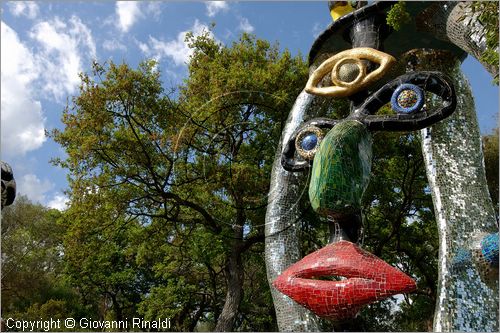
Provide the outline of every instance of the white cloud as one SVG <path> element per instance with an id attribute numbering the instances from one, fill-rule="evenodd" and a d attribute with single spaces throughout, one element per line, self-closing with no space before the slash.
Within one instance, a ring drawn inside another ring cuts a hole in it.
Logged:
<path id="1" fill-rule="evenodd" d="M 10 156 L 24 156 L 27 152 L 40 148 L 46 140 L 44 130 L 45 118 L 43 114 L 42 106 L 39 100 L 42 95 L 46 98 L 52 97 L 60 102 L 69 93 L 74 93 L 80 82 L 79 73 L 82 72 L 84 58 L 96 58 L 96 49 L 91 32 L 81 21 L 78 17 L 73 16 L 66 23 L 58 18 L 47 21 L 42 21 L 33 26 L 29 33 L 30 38 L 34 41 L 30 49 L 19 38 L 18 34 L 4 22 L 1 23 L 1 110 L 1 144 L 2 152 Z"/>
<path id="2" fill-rule="evenodd" d="M 129 31 L 133 24 L 143 15 L 140 9 L 138 1 L 116 1 L 116 7 L 115 11 L 118 18 L 117 26 L 121 31 L 125 33 Z"/>
<path id="3" fill-rule="evenodd" d="M 64 22 L 57 17 L 53 20 L 40 22 L 33 27 L 30 32 L 30 37 L 36 41 L 41 48 L 40 52 L 36 55 L 38 64 L 41 68 L 41 74 L 44 82 L 43 89 L 47 92 L 51 93 L 57 100 L 61 100 L 67 93 L 74 93 L 80 82 L 79 73 L 82 72 L 82 56 L 88 60 L 96 58 L 96 48 L 91 31 L 77 16 L 72 16 L 68 22 Z"/>
<path id="4" fill-rule="evenodd" d="M 193 27 L 189 30 L 180 32 L 175 40 L 163 41 L 150 36 L 149 39 L 148 44 L 138 42 L 138 46 L 145 55 L 159 60 L 164 57 L 168 57 L 172 59 L 176 66 L 182 66 L 189 62 L 189 59 L 193 52 L 188 46 L 185 40 L 186 34 L 190 31 L 192 31 L 194 36 L 199 36 L 206 32 L 208 32 L 210 38 L 215 38 L 213 34 L 209 30 L 208 26 L 199 22 L 198 20 L 195 20 Z"/>
<path id="5" fill-rule="evenodd" d="M 127 50 L 126 46 L 122 43 L 119 41 L 115 39 L 110 39 L 112 40 L 106 40 L 104 41 L 102 46 L 105 50 L 112 51 L 118 50 L 125 51 Z"/>
<path id="6" fill-rule="evenodd" d="M 9 1 L 8 4 L 10 11 L 13 15 L 17 17 L 21 16 L 25 16 L 29 18 L 30 19 L 35 19 L 37 16 L 39 12 L 39 6 L 33 1 L 15 1 L 17 2 Z"/>
<path id="7" fill-rule="evenodd" d="M 252 33 L 255 29 L 250 23 L 248 19 L 244 17 L 240 17 L 239 21 L 239 25 L 238 28 L 243 31 L 248 33 Z"/>
<path id="8" fill-rule="evenodd" d="M 319 22 L 315 22 L 312 29 L 313 38 L 317 38 L 319 35 L 324 29 L 324 28 Z"/>
<path id="9" fill-rule="evenodd" d="M 68 208 L 67 207 L 69 203 L 69 201 L 68 197 L 62 194 L 56 193 L 52 199 L 47 203 L 47 207 L 63 211 Z"/>
<path id="10" fill-rule="evenodd" d="M 45 203 L 46 197 L 46 193 L 54 188 L 54 184 L 46 179 L 42 181 L 34 174 L 27 174 L 19 178 L 16 175 L 16 183 L 17 187 L 18 195 L 25 195 L 32 201 L 41 203 Z"/>
<path id="11" fill-rule="evenodd" d="M 227 2 L 225 1 L 206 1 L 205 3 L 208 17 L 213 17 L 220 12 L 226 12 L 229 10 L 229 6 Z"/>
<path id="12" fill-rule="evenodd" d="M 123 33 L 126 33 L 141 19 L 147 18 L 149 20 L 153 19 L 157 21 L 161 15 L 162 7 L 164 3 L 160 1 L 116 1 L 115 10 L 115 14 L 105 20 L 105 24 L 110 24 L 114 26 Z"/>
<path id="13" fill-rule="evenodd" d="M 146 5 L 144 9 L 144 13 L 148 18 L 152 17 L 156 20 L 160 18 L 161 14 L 161 5 L 164 4 L 160 1 L 149 1 L 151 2 L 146 2 Z"/>
<path id="14" fill-rule="evenodd" d="M 1 68 L 2 66 L 1 74 L 9 77 L 14 76 L 23 84 L 28 84 L 38 77 L 39 73 L 38 73 L 33 54 L 30 51 L 20 40 L 16 32 L 2 21 L 1 24 Z"/>
<path id="15" fill-rule="evenodd" d="M 33 98 L 32 83 L 40 74 L 33 55 L 24 44 L 20 41 L 16 32 L 3 22 L 1 22 L 1 93 L 1 147 L 3 154 L 8 156 L 23 155 L 38 148 L 45 142 L 44 125 L 45 120 L 42 113 L 41 103 Z"/>
<path id="16" fill-rule="evenodd" d="M 140 41 L 136 40 L 136 42 L 140 50 L 145 54 L 149 55 L 150 53 L 150 49 L 148 45 L 147 44 Z"/>

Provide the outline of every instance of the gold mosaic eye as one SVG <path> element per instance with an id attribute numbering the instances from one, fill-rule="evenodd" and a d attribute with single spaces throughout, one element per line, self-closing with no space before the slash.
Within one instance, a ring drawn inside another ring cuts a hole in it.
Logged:
<path id="1" fill-rule="evenodd" d="M 378 80 L 388 71 L 392 64 L 396 62 L 395 58 L 388 54 L 371 48 L 364 47 L 347 50 L 339 53 L 331 57 L 322 63 L 311 75 L 306 85 L 305 89 L 308 93 L 321 96 L 334 97 L 347 97 L 359 91 Z M 330 71 L 331 73 L 331 79 L 335 86 L 321 87 L 317 86 Z M 379 67 L 367 74 L 366 66 L 362 60 L 368 60 L 379 65 Z"/>

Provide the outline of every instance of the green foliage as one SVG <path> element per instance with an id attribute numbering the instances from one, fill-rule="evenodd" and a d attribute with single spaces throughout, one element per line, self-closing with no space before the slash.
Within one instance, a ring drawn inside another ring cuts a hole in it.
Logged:
<path id="1" fill-rule="evenodd" d="M 421 295 L 417 295 L 416 297 L 412 297 L 412 303 L 402 302 L 400 310 L 395 313 L 392 321 L 394 331 L 417 331 L 419 332 L 432 331 L 433 327 L 433 320 L 435 305 L 435 299 Z"/>
<path id="2" fill-rule="evenodd" d="M 223 290 L 221 290 L 225 257 L 225 238 L 213 236 L 200 227 L 174 230 L 165 229 L 160 221 L 155 220 L 148 228 L 149 237 L 147 242 L 142 242 L 139 261 L 152 264 L 152 270 L 157 280 L 147 296 L 143 296 L 143 300 L 139 306 L 139 312 L 147 319 L 161 318 L 168 317 L 172 319 L 172 326 L 180 330 L 192 331 L 196 326 L 202 315 L 208 315 L 208 322 L 215 324 L 217 318 L 212 311 L 218 308 L 223 300 Z M 179 306 L 171 306 L 175 304 Z"/>
<path id="3" fill-rule="evenodd" d="M 388 12 L 386 18 L 387 24 L 395 30 L 398 31 L 402 28 L 402 26 L 411 22 L 411 18 L 410 14 L 406 11 L 406 5 L 405 1 L 399 1 L 395 4 L 394 4 Z"/>
<path id="4" fill-rule="evenodd" d="M 189 77 L 176 95 L 163 89 L 155 63 L 147 60 L 134 70 L 125 64 L 94 64 L 92 74 L 83 74 L 80 92 L 63 113 L 64 130 L 53 130 L 52 137 L 67 151 L 67 157 L 53 162 L 69 170 L 71 205 L 63 219 L 68 230 L 64 239 L 66 271 L 73 285 L 78 286 L 86 305 L 98 312 L 100 317 L 117 319 L 137 314 L 146 318 L 169 317 L 175 329 L 188 331 L 200 326 L 228 330 L 240 327 L 250 330 L 275 330 L 274 311 L 270 311 L 271 299 L 262 258 L 263 227 L 271 167 L 283 124 L 296 97 L 305 84 L 308 69 L 301 57 L 292 57 L 288 51 L 279 52 L 278 46 L 245 34 L 229 48 L 218 44 L 207 34 L 196 38 L 188 33 L 187 39 L 194 51 L 189 66 Z"/>
<path id="5" fill-rule="evenodd" d="M 76 290 L 71 288 L 63 272 L 62 251 L 62 239 L 65 229 L 59 222 L 61 213 L 56 210 L 49 210 L 38 204 L 33 204 L 25 196 L 17 197 L 14 204 L 2 210 L 2 314 L 3 318 L 12 317 L 18 319 L 61 318 L 69 315 L 76 316 L 88 313 L 80 304 Z"/>
<path id="6" fill-rule="evenodd" d="M 91 308 L 97 313 L 98 317 L 113 320 L 123 320 L 136 314 L 136 306 L 140 301 L 143 294 L 147 291 L 149 286 L 148 271 L 136 263 L 136 249 L 140 239 L 140 225 L 136 219 L 125 219 L 117 212 L 107 207 L 88 207 L 83 197 L 79 206 L 73 205 L 66 211 L 62 220 L 67 229 L 64 240 L 65 259 L 65 271 L 71 284 L 77 287 L 86 305 Z M 85 208 L 86 212 L 78 211 Z"/>
<path id="7" fill-rule="evenodd" d="M 482 141 L 485 165 L 486 177 L 487 179 L 489 192 L 493 203 L 496 209 L 497 215 L 499 210 L 499 129 L 497 128 L 490 134 L 482 137 Z"/>

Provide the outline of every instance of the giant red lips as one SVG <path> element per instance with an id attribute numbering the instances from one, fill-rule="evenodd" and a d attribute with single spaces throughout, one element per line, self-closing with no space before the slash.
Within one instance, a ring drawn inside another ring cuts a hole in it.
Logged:
<path id="1" fill-rule="evenodd" d="M 346 241 L 341 241 L 327 245 L 323 248 L 308 255 L 284 271 L 273 283 L 278 290 L 321 317 L 332 320 L 338 320 L 347 319 L 355 316 L 362 306 L 388 297 L 396 294 L 412 292 L 416 289 L 415 281 L 402 272 L 370 253 L 360 248 L 356 244 Z M 347 278 L 339 281 L 318 280 L 317 278 L 334 277 Z"/>

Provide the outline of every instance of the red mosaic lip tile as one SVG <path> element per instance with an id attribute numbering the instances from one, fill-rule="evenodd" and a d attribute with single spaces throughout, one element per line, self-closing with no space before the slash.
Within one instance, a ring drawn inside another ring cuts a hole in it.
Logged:
<path id="1" fill-rule="evenodd" d="M 354 317 L 362 306 L 400 293 L 407 293 L 416 290 L 416 282 L 405 274 L 372 254 L 362 249 L 355 244 L 347 241 L 340 241 L 329 245 L 308 255 L 284 271 L 273 283 L 278 290 L 321 317 L 332 320 L 341 320 Z M 333 276 L 347 278 L 339 281 L 318 280 L 314 278 Z"/>

